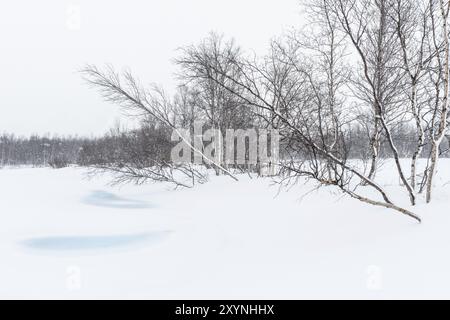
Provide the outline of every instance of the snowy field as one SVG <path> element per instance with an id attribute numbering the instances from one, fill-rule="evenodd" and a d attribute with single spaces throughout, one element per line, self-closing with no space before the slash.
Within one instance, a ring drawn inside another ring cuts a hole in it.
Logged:
<path id="1" fill-rule="evenodd" d="M 300 185 L 277 195 L 279 189 L 268 179 L 251 179 L 243 174 L 237 183 L 226 177 L 212 177 L 210 182 L 192 189 L 174 191 L 161 184 L 113 187 L 107 185 L 108 177 L 86 179 L 84 169 L 70 168 L 57 170 L 25 168 L 0 170 L 0 298 L 107 298 L 228 299 L 373 298 L 450 298 L 450 182 L 450 160 L 441 160 L 433 204 L 425 206 L 422 199 L 414 211 L 423 217 L 422 225 L 394 211 L 364 204 L 352 199 L 344 198 L 332 189 L 313 190 L 313 185 Z M 398 180 L 384 168 L 384 183 L 390 191 L 399 192 Z"/>

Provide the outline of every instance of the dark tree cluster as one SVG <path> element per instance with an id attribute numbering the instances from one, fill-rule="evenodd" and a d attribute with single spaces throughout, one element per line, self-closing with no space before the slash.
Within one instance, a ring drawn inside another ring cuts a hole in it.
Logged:
<path id="1" fill-rule="evenodd" d="M 86 140 L 80 149 L 77 159 L 77 165 L 88 167 L 99 165 L 115 164 L 118 166 L 123 166 L 127 164 L 132 163 L 141 167 L 150 167 L 154 165 L 158 162 L 170 162 L 170 152 L 173 145 L 170 139 L 172 133 L 165 128 L 161 127 L 160 128 L 149 125 L 143 125 L 141 128 L 127 131 L 116 128 L 106 135 L 99 138 Z"/>
<path id="2" fill-rule="evenodd" d="M 129 130 L 123 130 L 119 128 L 115 128 L 103 136 L 87 138 L 73 137 L 54 137 L 33 135 L 29 137 L 17 137 L 11 134 L 4 134 L 0 136 L 0 167 L 9 166 L 19 166 L 23 165 L 37 167 L 49 166 L 55 168 L 61 168 L 70 165 L 77 165 L 87 167 L 110 164 L 114 163 L 121 166 L 131 163 L 144 167 L 152 166 L 157 162 L 169 162 L 171 149 L 173 145 L 171 141 L 171 132 L 165 128 L 144 124 L 139 129 Z"/>
<path id="3" fill-rule="evenodd" d="M 7 166 L 27 165 L 37 167 L 48 166 L 59 167 L 63 167 L 77 162 L 80 150 L 87 139 L 75 137 L 56 137 L 32 135 L 26 138 L 22 137 L 18 137 L 12 134 L 4 134 L 0 136 L 0 167 Z"/>

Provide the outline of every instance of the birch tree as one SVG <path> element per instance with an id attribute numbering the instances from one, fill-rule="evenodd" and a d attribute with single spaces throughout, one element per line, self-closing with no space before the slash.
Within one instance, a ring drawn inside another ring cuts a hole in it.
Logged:
<path id="1" fill-rule="evenodd" d="M 174 117 L 176 108 L 172 98 L 167 95 L 164 90 L 156 86 L 152 86 L 148 89 L 144 88 L 136 78 L 128 70 L 120 74 L 110 66 L 104 70 L 100 69 L 95 66 L 88 65 L 81 71 L 84 78 L 89 84 L 101 92 L 105 100 L 119 105 L 129 116 L 147 120 L 167 127 L 189 147 L 189 152 L 200 155 L 209 164 L 220 170 L 234 180 L 238 180 L 233 174 L 219 163 L 213 159 L 204 154 L 202 148 L 197 148 L 185 133 L 181 132 L 174 121 Z M 103 168 L 127 176 L 145 178 L 145 174 L 148 173 L 147 178 L 151 180 L 171 182 L 178 186 L 189 186 L 179 181 L 174 173 L 177 172 L 185 176 L 193 182 L 198 177 L 204 177 L 200 173 L 193 168 L 191 162 L 176 165 L 172 163 L 165 162 L 161 163 L 156 162 L 154 167 L 143 166 L 135 167 L 131 165 L 127 167 L 127 171 L 122 171 L 123 166 L 115 166 Z"/>
<path id="2" fill-rule="evenodd" d="M 435 88 L 435 108 L 432 121 L 431 142 L 431 160 L 428 175 L 426 197 L 427 203 L 431 202 L 432 196 L 433 181 L 436 173 L 439 156 L 439 148 L 447 132 L 448 123 L 449 101 L 449 57 L 450 55 L 448 22 L 450 6 L 450 2 L 443 0 L 430 0 L 430 11 L 432 26 L 432 45 L 437 53 L 433 59 L 432 76 L 434 80 Z"/>
<path id="3" fill-rule="evenodd" d="M 391 17 L 394 23 L 399 45 L 401 49 L 399 53 L 403 62 L 402 68 L 406 74 L 405 81 L 406 90 L 411 112 L 416 129 L 416 147 L 413 153 L 411 161 L 411 169 L 410 178 L 411 186 L 415 191 L 417 182 L 417 161 L 421 154 L 426 143 L 425 139 L 426 131 L 426 124 L 423 118 L 427 112 L 426 107 L 426 101 L 423 100 L 423 91 L 425 90 L 426 72 L 434 54 L 435 50 L 428 50 L 427 43 L 430 33 L 430 3 L 426 1 L 404 0 L 394 0 L 392 7 Z"/>
<path id="4" fill-rule="evenodd" d="M 330 0 L 332 9 L 340 23 L 342 29 L 347 35 L 361 62 L 362 83 L 360 85 L 367 92 L 366 96 L 372 103 L 375 127 L 380 126 L 388 144 L 396 165 L 398 175 L 409 196 L 411 204 L 415 206 L 416 200 L 415 193 L 403 170 L 398 149 L 392 135 L 392 128 L 389 124 L 389 118 L 401 116 L 402 112 L 396 98 L 399 93 L 399 85 L 402 75 L 399 71 L 396 51 L 395 34 L 392 30 L 393 25 L 389 17 L 392 7 L 390 0 Z"/>
<path id="5" fill-rule="evenodd" d="M 339 115 L 338 110 L 331 108 L 328 104 L 330 92 L 325 84 L 328 80 L 327 74 L 335 73 L 338 68 L 329 69 L 330 65 L 323 69 L 319 61 L 310 57 L 302 57 L 301 51 L 294 41 L 287 44 L 279 43 L 272 46 L 268 56 L 258 60 L 248 58 L 235 62 L 235 68 L 239 69 L 242 76 L 235 78 L 233 73 L 229 73 L 218 66 L 208 66 L 228 80 L 220 83 L 212 78 L 211 79 L 234 95 L 245 101 L 246 105 L 257 110 L 261 120 L 271 123 L 280 133 L 282 144 L 287 146 L 292 155 L 291 161 L 282 160 L 280 165 L 284 170 L 284 179 L 303 177 L 314 180 L 323 186 L 335 186 L 345 194 L 360 201 L 373 205 L 392 209 L 420 221 L 420 217 L 407 209 L 395 204 L 385 189 L 372 178 L 368 177 L 358 166 L 348 161 L 348 135 L 352 127 L 344 113 Z M 367 194 L 366 187 L 375 190 L 380 197 L 372 197 Z M 333 91 L 337 98 L 339 91 Z M 362 188 L 361 182 L 367 186 Z"/>

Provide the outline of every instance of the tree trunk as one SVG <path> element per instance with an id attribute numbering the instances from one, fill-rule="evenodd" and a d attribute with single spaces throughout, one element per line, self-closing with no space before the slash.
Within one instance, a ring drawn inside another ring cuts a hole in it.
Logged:
<path id="1" fill-rule="evenodd" d="M 444 84 L 444 94 L 440 116 L 440 122 L 437 137 L 432 139 L 432 144 L 431 163 L 428 176 L 426 198 L 427 203 L 431 203 L 433 181 L 436 172 L 437 164 L 439 157 L 439 147 L 445 135 L 445 132 L 447 128 L 448 104 L 449 84 L 449 57 L 450 53 L 448 33 L 448 8 L 449 4 L 444 4 L 444 0 L 440 0 L 440 4 L 441 16 L 443 21 L 442 29 L 443 27 L 445 57 L 443 82 Z"/>

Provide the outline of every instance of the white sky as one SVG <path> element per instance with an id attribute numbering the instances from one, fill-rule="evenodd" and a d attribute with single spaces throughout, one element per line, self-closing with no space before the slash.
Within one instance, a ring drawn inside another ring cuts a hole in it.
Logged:
<path id="1" fill-rule="evenodd" d="M 270 38 L 293 26 L 301 25 L 299 0 L 132 0 L 80 0 L 71 2 L 59 0 L 15 0 L 3 2 L 0 13 L 0 131 L 26 135 L 37 133 L 93 135 L 103 134 L 117 121 L 125 122 L 117 107 L 102 101 L 101 97 L 84 83 L 77 72 L 86 62 L 102 66 L 108 62 L 120 69 L 128 66 L 144 83 L 156 82 L 170 89 L 174 87 L 173 75 L 175 70 L 170 61 L 176 56 L 176 49 L 182 46 L 199 42 L 212 30 L 236 39 L 244 48 L 263 54 Z"/>

